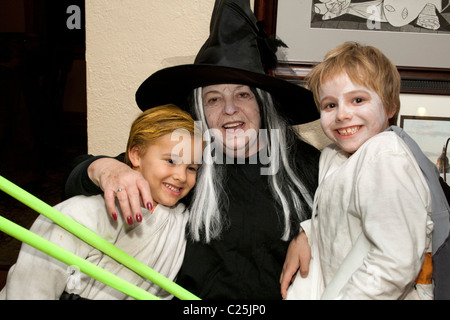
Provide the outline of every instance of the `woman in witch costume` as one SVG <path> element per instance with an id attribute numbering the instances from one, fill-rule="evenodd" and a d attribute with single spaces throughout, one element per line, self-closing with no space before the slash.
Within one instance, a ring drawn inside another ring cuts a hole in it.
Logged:
<path id="1" fill-rule="evenodd" d="M 176 282 L 203 299 L 280 299 L 280 276 L 289 243 L 299 232 L 299 223 L 310 216 L 313 195 L 316 188 L 319 151 L 301 140 L 290 126 L 316 120 L 319 116 L 310 92 L 298 86 L 267 75 L 265 71 L 276 63 L 276 47 L 264 34 L 258 25 L 247 0 L 217 0 L 211 19 L 210 36 L 197 55 L 194 64 L 166 68 L 155 73 L 142 83 L 136 94 L 137 105 L 144 110 L 165 103 L 174 103 L 190 111 L 196 120 L 201 121 L 208 145 L 203 155 L 203 163 L 198 174 L 197 183 L 190 204 L 190 216 L 187 229 L 188 241 L 184 261 Z M 143 205 L 151 208 L 152 202 L 150 189 L 140 176 L 128 170 L 119 160 L 100 156 L 85 160 L 74 169 L 66 185 L 67 195 L 99 193 L 103 190 L 108 208 L 114 208 L 115 197 L 120 195 L 119 201 L 124 215 L 128 218 Z M 115 192 L 120 186 L 122 190 L 119 195 Z"/>

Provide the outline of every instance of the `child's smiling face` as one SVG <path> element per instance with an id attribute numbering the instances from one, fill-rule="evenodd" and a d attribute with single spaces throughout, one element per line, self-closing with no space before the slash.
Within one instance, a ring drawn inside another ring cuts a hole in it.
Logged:
<path id="1" fill-rule="evenodd" d="M 363 144 L 369 139 L 379 133 L 385 130 L 389 127 L 389 119 L 393 115 L 387 115 L 381 99 L 377 93 L 371 89 L 360 85 L 356 85 L 351 81 L 346 73 L 342 72 L 339 76 L 330 78 L 320 86 L 319 91 L 320 110 L 321 116 L 320 120 L 321 126 L 326 136 L 338 145 L 341 149 L 350 154 L 354 153 Z"/>
<path id="2" fill-rule="evenodd" d="M 180 200 L 188 194 L 195 184 L 197 171 L 201 160 L 202 151 L 201 144 L 194 144 L 194 137 L 187 135 L 181 135 L 181 141 L 173 140 L 171 134 L 166 134 L 155 141 L 148 147 L 144 154 L 140 154 L 138 147 L 130 150 L 130 159 L 135 169 L 142 173 L 145 179 L 149 182 L 152 195 L 154 201 L 169 207 L 174 205 Z"/>

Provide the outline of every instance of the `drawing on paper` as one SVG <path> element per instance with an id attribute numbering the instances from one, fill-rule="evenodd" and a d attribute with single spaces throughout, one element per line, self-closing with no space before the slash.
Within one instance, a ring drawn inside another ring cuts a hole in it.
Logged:
<path id="1" fill-rule="evenodd" d="M 450 33 L 450 0 L 371 0 L 367 1 L 355 0 L 312 0 L 312 11 L 311 28 L 318 28 L 348 29 L 365 30 L 396 31 L 401 32 L 413 32 Z"/>

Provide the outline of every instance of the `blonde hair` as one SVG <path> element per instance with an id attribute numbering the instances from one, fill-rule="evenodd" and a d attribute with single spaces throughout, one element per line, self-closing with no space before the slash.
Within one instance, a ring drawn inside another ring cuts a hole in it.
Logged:
<path id="1" fill-rule="evenodd" d="M 150 145 L 157 139 L 167 134 L 172 133 L 176 130 L 183 129 L 188 131 L 192 136 L 200 132 L 195 130 L 195 124 L 191 115 L 187 112 L 172 104 L 168 104 L 152 108 L 145 111 L 134 121 L 131 127 L 125 157 L 125 163 L 130 166 L 132 166 L 129 157 L 129 153 L 134 147 L 138 147 L 141 155 L 145 154 L 148 147 Z"/>
<path id="2" fill-rule="evenodd" d="M 345 42 L 345 43 L 330 50 L 326 55 L 323 62 L 314 67 L 310 73 L 306 76 L 306 85 L 313 93 L 316 104 L 320 113 L 319 89 L 322 84 L 331 78 L 345 72 L 353 83 L 367 87 L 375 91 L 381 97 L 386 114 L 390 115 L 395 111 L 394 115 L 389 121 L 390 125 L 396 125 L 400 106 L 400 94 L 401 78 L 396 67 L 381 51 L 374 47 L 370 46 L 365 46 L 355 42 Z"/>

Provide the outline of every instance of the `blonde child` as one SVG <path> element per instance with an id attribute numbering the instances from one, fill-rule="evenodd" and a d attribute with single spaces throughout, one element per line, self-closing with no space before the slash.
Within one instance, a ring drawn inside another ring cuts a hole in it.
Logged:
<path id="1" fill-rule="evenodd" d="M 298 276 L 288 291 L 288 298 L 357 299 L 411 299 L 432 298 L 430 262 L 432 222 L 430 218 L 431 204 L 429 187 L 413 154 L 402 138 L 388 127 L 396 124 L 399 109 L 400 77 L 395 66 L 376 48 L 349 42 L 332 49 L 321 63 L 308 74 L 307 84 L 313 93 L 321 116 L 320 123 L 325 134 L 333 143 L 322 151 L 319 167 L 319 186 L 316 193 L 312 220 L 302 224 L 311 246 L 312 259 L 307 280 Z M 415 283 L 423 266 L 428 274 L 421 275 L 422 283 Z M 306 285 L 301 287 L 302 282 L 312 286 L 304 296 Z"/>
<path id="2" fill-rule="evenodd" d="M 154 202 L 152 213 L 142 207 L 141 223 L 133 225 L 123 219 L 118 206 L 119 215 L 112 218 L 107 212 L 102 195 L 88 197 L 78 196 L 69 199 L 57 205 L 56 209 L 82 224 L 171 280 L 175 278 L 181 266 L 185 249 L 185 227 L 188 217 L 188 212 L 184 204 L 179 202 L 194 186 L 201 157 L 201 137 L 195 136 L 194 121 L 188 113 L 173 105 L 166 105 L 146 110 L 132 124 L 125 157 L 127 163 L 135 170 L 141 172 L 150 185 Z M 71 298 L 102 299 L 128 299 L 126 295 L 76 271 L 76 266 L 68 266 L 23 243 L 17 262 L 10 270 L 5 288 L 0 293 L 0 299 L 58 299 L 62 296 Z M 170 294 L 149 281 L 139 276 L 101 252 L 85 243 L 43 216 L 39 216 L 31 228 L 32 231 L 69 250 L 76 254 L 161 298 L 170 299 Z M 115 193 L 124 192 L 119 185 Z M 193 143 L 196 138 L 200 138 L 200 143 Z"/>

